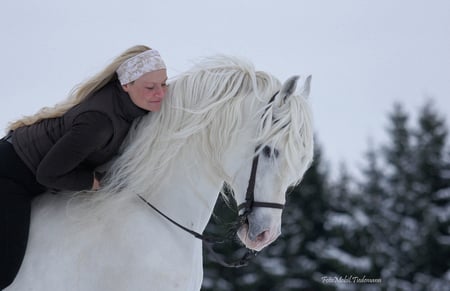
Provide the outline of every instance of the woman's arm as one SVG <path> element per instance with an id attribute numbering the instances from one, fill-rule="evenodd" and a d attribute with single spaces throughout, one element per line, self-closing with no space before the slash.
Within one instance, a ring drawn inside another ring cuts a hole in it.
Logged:
<path id="1" fill-rule="evenodd" d="M 108 117 L 104 114 L 99 112 L 86 112 L 79 115 L 75 120 L 70 130 L 62 136 L 45 156 L 37 168 L 36 176 L 39 183 L 50 188 L 54 188 L 62 190 L 77 190 L 98 189 L 99 185 L 98 181 L 94 175 L 94 170 L 82 164 L 88 156 L 94 152 L 102 149 L 108 142 L 113 134 L 113 128 L 112 123 Z"/>

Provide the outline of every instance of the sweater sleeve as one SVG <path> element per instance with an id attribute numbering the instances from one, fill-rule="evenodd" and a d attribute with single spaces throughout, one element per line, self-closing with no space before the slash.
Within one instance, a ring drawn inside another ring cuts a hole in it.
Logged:
<path id="1" fill-rule="evenodd" d="M 112 123 L 108 116 L 99 112 L 86 112 L 79 115 L 74 121 L 70 130 L 63 135 L 45 156 L 38 166 L 36 173 L 36 177 L 38 182 L 47 187 L 62 190 L 86 190 L 92 188 L 95 171 L 82 163 L 89 155 L 105 146 L 113 135 L 113 128 Z"/>

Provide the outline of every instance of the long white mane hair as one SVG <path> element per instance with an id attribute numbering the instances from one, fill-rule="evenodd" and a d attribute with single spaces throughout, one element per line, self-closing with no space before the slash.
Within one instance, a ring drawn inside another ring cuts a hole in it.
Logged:
<path id="1" fill-rule="evenodd" d="M 233 184 L 222 166 L 225 152 L 234 142 L 246 125 L 244 121 L 250 118 L 256 118 L 261 120 L 259 128 L 254 137 L 256 144 L 286 144 L 285 149 L 290 165 L 301 177 L 309 165 L 303 162 L 311 160 L 313 147 L 310 110 L 304 98 L 288 98 L 289 106 L 283 106 L 285 112 L 276 112 L 269 103 L 270 98 L 280 90 L 281 84 L 276 78 L 262 71 L 256 71 L 251 63 L 238 58 L 226 56 L 219 56 L 205 59 L 190 70 L 174 78 L 169 84 L 169 90 L 160 112 L 151 113 L 139 120 L 132 129 L 123 145 L 123 152 L 111 166 L 101 189 L 95 193 L 82 196 L 94 215 L 104 215 L 106 211 L 113 214 L 119 209 L 122 201 L 138 194 L 148 198 L 170 177 L 171 170 L 184 155 L 196 156 L 199 163 L 208 163 L 210 177 L 204 178 L 220 179 Z"/>

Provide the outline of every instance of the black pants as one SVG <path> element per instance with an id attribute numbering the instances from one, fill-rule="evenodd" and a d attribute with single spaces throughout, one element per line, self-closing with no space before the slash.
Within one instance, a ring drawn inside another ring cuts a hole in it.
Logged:
<path id="1" fill-rule="evenodd" d="M 37 183 L 35 176 L 22 161 L 13 148 L 12 144 L 5 140 L 0 140 L 0 290 L 11 284 L 16 276 L 22 262 L 27 244 L 30 221 L 31 200 L 46 190 L 43 186 Z"/>

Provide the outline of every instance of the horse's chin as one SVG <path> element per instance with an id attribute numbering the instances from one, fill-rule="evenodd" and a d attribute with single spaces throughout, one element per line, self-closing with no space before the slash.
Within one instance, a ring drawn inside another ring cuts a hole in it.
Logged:
<path id="1" fill-rule="evenodd" d="M 238 230 L 237 234 L 242 243 L 249 249 L 257 251 L 260 251 L 267 246 L 277 239 L 277 238 L 281 233 L 280 229 L 269 229 L 255 232 L 253 228 L 246 223 Z"/>

